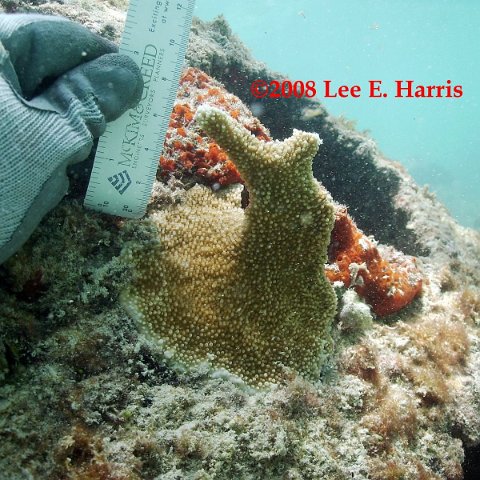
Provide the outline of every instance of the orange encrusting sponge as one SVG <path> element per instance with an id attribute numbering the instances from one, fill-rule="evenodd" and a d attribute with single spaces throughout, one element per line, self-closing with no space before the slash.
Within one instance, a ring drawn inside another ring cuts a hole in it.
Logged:
<path id="1" fill-rule="evenodd" d="M 377 247 L 376 243 L 365 235 L 357 227 L 345 209 L 340 209 L 336 212 L 336 216 L 329 249 L 329 264 L 326 269 L 327 278 L 332 282 L 341 281 L 347 289 L 352 286 L 359 295 L 363 297 L 377 315 L 382 316 L 388 315 L 396 312 L 408 305 L 422 290 L 422 279 L 417 267 L 415 258 L 401 253 L 390 247 Z"/>

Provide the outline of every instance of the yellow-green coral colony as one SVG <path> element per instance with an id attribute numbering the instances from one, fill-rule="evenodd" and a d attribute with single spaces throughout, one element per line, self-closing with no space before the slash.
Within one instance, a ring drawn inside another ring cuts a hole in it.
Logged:
<path id="1" fill-rule="evenodd" d="M 313 177 L 311 164 L 320 142 L 316 134 L 294 131 L 293 136 L 282 142 L 262 142 L 222 111 L 209 107 L 201 107 L 196 114 L 197 124 L 226 151 L 239 170 L 250 193 L 250 206 L 245 210 L 241 209 L 239 186 L 234 186 L 220 192 L 198 185 L 188 191 L 182 204 L 170 207 L 152 216 L 159 233 L 159 245 L 131 250 L 128 254 L 136 272 L 133 282 L 123 296 L 124 303 L 135 318 L 182 363 L 193 365 L 206 361 L 215 367 L 226 369 L 254 387 L 278 382 L 290 369 L 309 379 L 317 379 L 330 340 L 329 329 L 336 307 L 336 297 L 323 272 L 334 213 L 329 195 Z"/>

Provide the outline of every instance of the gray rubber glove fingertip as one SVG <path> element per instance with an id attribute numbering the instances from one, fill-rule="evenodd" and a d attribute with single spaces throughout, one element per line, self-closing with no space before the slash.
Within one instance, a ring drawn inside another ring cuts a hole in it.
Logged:
<path id="1" fill-rule="evenodd" d="M 93 136 L 98 137 L 104 132 L 105 123 L 115 120 L 128 110 L 136 106 L 142 97 L 143 87 L 143 78 L 139 68 L 131 58 L 121 54 L 111 53 L 76 67 L 61 77 L 48 89 L 41 95 L 32 100 L 30 104 L 40 108 L 51 110 L 66 115 L 75 100 L 84 106 L 84 110 L 79 112 Z M 92 108 L 91 98 L 93 98 L 96 107 Z"/>
<path id="2" fill-rule="evenodd" d="M 104 115 L 107 122 L 114 120 L 120 116 L 126 111 L 136 106 L 141 100 L 144 84 L 140 69 L 130 57 L 120 54 L 107 54 L 91 62 L 90 63 L 89 69 L 98 68 L 98 78 L 91 82 L 97 88 L 95 94 L 101 110 Z"/>

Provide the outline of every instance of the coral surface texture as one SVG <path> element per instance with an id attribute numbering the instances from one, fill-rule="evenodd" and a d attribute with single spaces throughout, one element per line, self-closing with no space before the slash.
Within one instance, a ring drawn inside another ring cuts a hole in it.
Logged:
<path id="1" fill-rule="evenodd" d="M 328 194 L 312 176 L 312 160 L 318 149 L 319 139 L 317 135 L 297 131 L 284 142 L 265 142 L 258 139 L 224 112 L 208 107 L 201 107 L 196 114 L 197 123 L 227 151 L 245 180 L 250 196 L 250 204 L 246 210 L 241 209 L 239 190 L 234 188 L 217 194 L 204 186 L 197 186 L 189 190 L 182 205 L 172 207 L 155 219 L 159 230 L 159 246 L 150 250 L 134 250 L 130 257 L 137 273 L 134 284 L 123 297 L 127 307 L 153 335 L 164 341 L 166 349 L 172 349 L 176 357 L 191 364 L 209 360 L 218 367 L 224 367 L 255 386 L 279 381 L 286 367 L 312 379 L 318 378 L 323 355 L 329 343 L 329 332 L 336 306 L 336 296 L 324 273 L 324 265 L 334 217 L 333 208 Z"/>

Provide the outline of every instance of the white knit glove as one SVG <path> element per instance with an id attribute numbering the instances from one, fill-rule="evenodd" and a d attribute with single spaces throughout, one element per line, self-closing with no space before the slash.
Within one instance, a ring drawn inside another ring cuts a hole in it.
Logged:
<path id="1" fill-rule="evenodd" d="M 62 18 L 38 15 L 5 15 L 0 15 L 0 264 L 15 252 L 28 238 L 45 214 L 58 204 L 68 190 L 67 166 L 86 159 L 93 145 L 93 138 L 101 135 L 105 129 L 105 123 L 119 117 L 122 113 L 136 105 L 140 99 L 143 87 L 142 76 L 136 64 L 126 56 L 117 54 L 115 45 L 89 31 L 80 25 Z"/>

